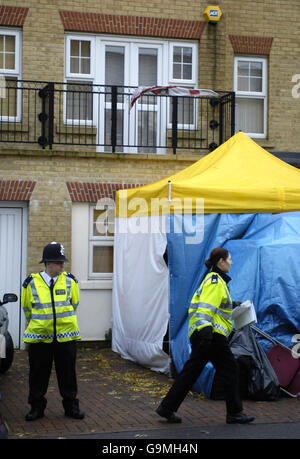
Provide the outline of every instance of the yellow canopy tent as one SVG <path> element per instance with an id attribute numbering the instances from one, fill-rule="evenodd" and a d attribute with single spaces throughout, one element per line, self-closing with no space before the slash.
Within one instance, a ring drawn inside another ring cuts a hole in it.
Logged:
<path id="1" fill-rule="evenodd" d="M 116 197 L 116 208 L 117 216 L 123 217 L 152 215 L 158 207 L 151 205 L 151 200 L 156 199 L 162 200 L 170 198 L 180 204 L 185 198 L 204 198 L 204 213 L 233 213 L 276 212 L 300 210 L 300 171 L 277 158 L 258 145 L 243 132 L 239 132 L 215 150 L 189 167 L 169 177 L 148 185 L 128 190 L 119 190 Z M 159 213 L 172 212 L 176 209 L 176 203 L 173 207 L 160 207 Z M 194 199 L 190 211 L 195 212 L 197 211 Z M 189 212 L 185 205 L 184 211 Z M 136 205 L 131 204 L 136 200 Z"/>

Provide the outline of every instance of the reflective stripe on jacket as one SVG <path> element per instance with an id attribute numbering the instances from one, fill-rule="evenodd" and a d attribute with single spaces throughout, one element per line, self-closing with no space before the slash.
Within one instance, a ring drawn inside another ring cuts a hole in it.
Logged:
<path id="1" fill-rule="evenodd" d="M 232 321 L 231 317 L 232 311 L 232 300 L 226 283 L 219 274 L 210 271 L 206 276 L 198 289 L 194 294 L 189 307 L 189 327 L 188 332 L 190 337 L 195 330 L 200 330 L 206 326 L 210 326 L 213 328 L 213 332 L 219 333 L 228 337 L 232 329 Z"/>
<path id="2" fill-rule="evenodd" d="M 68 273 L 64 272 L 58 277 L 53 289 L 53 299 L 50 288 L 43 279 L 40 273 L 32 274 L 24 284 L 22 288 L 21 303 L 26 317 L 28 321 L 28 325 L 24 333 L 23 342 L 51 342 L 56 338 L 58 342 L 63 342 L 81 338 L 77 322 L 76 309 L 79 303 L 79 290 L 78 285 L 73 276 Z"/>

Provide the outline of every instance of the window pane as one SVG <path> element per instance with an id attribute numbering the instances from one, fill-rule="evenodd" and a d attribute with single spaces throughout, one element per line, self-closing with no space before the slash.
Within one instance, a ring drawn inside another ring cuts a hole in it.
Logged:
<path id="1" fill-rule="evenodd" d="M 81 41 L 81 57 L 90 57 L 90 42 L 88 41 Z"/>
<path id="2" fill-rule="evenodd" d="M 78 58 L 80 54 L 79 53 L 79 42 L 80 44 L 79 40 L 71 40 L 71 56 L 78 56 Z"/>
<path id="3" fill-rule="evenodd" d="M 5 79 L 6 81 L 5 98 L 0 98 L 0 116 L 6 116 L 13 117 L 17 116 L 17 78 L 10 78 L 6 77 Z"/>
<path id="4" fill-rule="evenodd" d="M 71 73 L 77 73 L 90 74 L 90 41 L 71 40 L 70 59 L 70 69 Z"/>
<path id="5" fill-rule="evenodd" d="M 71 64 L 70 69 L 71 73 L 79 73 L 79 58 L 75 58 L 71 57 Z"/>
<path id="6" fill-rule="evenodd" d="M 118 152 L 122 152 L 124 143 L 123 138 L 123 129 L 124 111 L 122 110 L 117 110 L 117 125 L 116 144 Z M 112 151 L 111 143 L 111 119 L 112 121 L 111 109 L 105 109 L 105 140 L 104 138 L 105 150 L 107 152 Z"/>
<path id="7" fill-rule="evenodd" d="M 236 128 L 238 132 L 240 130 L 246 133 L 264 134 L 264 124 L 263 120 L 264 106 L 264 99 L 257 99 L 237 98 L 236 109 Z"/>
<path id="8" fill-rule="evenodd" d="M 8 36 L 7 34 L 6 38 L 5 49 L 6 47 L 6 52 L 10 52 L 15 53 L 15 36 Z"/>
<path id="9" fill-rule="evenodd" d="M 260 78 L 251 78 L 250 81 L 250 91 L 257 92 L 261 92 L 262 90 L 262 79 Z"/>
<path id="10" fill-rule="evenodd" d="M 173 79 L 179 79 L 192 80 L 192 47 L 183 47 L 173 46 Z"/>
<path id="11" fill-rule="evenodd" d="M 124 86 L 124 66 L 125 48 L 118 46 L 106 46 L 105 59 L 106 59 L 105 66 L 105 85 L 111 85 Z"/>
<path id="12" fill-rule="evenodd" d="M 1 35 L 0 38 L 0 68 L 2 69 L 6 69 L 11 70 L 15 69 L 15 36 L 7 35 Z"/>
<path id="13" fill-rule="evenodd" d="M 249 62 L 243 61 L 238 61 L 238 75 L 241 76 L 249 76 Z"/>
<path id="14" fill-rule="evenodd" d="M 262 77 L 262 63 L 260 62 L 251 62 L 250 65 L 250 75 L 253 76 Z"/>
<path id="15" fill-rule="evenodd" d="M 66 115 L 67 119 L 76 120 L 81 120 L 85 121 L 92 120 L 93 108 L 93 102 L 92 85 L 84 82 L 77 82 L 82 84 L 67 83 L 67 100 Z"/>
<path id="16" fill-rule="evenodd" d="M 93 249 L 93 260 L 92 271 L 95 273 L 112 273 L 113 271 L 113 247 L 111 246 L 94 246 Z"/>
<path id="17" fill-rule="evenodd" d="M 138 146 L 139 144 L 138 151 L 141 153 L 153 153 L 155 152 L 153 147 L 155 147 L 157 142 L 156 140 L 157 126 L 157 115 L 156 111 L 144 111 L 140 110 L 138 116 Z"/>
<path id="18" fill-rule="evenodd" d="M 182 57 L 183 63 L 192 63 L 192 48 L 187 47 L 183 47 L 182 50 Z"/>
<path id="19" fill-rule="evenodd" d="M 175 46 L 174 45 L 173 52 L 173 62 L 177 62 L 181 63 L 181 49 L 183 48 Z"/>
<path id="20" fill-rule="evenodd" d="M 115 213 L 113 207 L 104 205 L 105 209 L 94 209 L 93 218 L 93 236 L 114 236 L 114 217 Z"/>
<path id="21" fill-rule="evenodd" d="M 194 124 L 194 117 L 195 113 L 196 101 L 194 98 L 190 97 L 178 97 L 178 124 L 181 125 L 190 125 Z M 169 119 L 172 120 L 172 103 L 173 99 L 171 96 L 169 105 L 170 109 L 169 114 Z"/>
<path id="22" fill-rule="evenodd" d="M 157 53 L 158 55 L 157 49 L 145 48 L 139 48 L 139 75 L 138 82 L 139 86 L 152 86 L 157 85 Z"/>
<path id="23" fill-rule="evenodd" d="M 86 74 L 90 74 L 90 59 L 84 58 L 82 58 L 81 61 L 81 73 Z"/>
<path id="24" fill-rule="evenodd" d="M 175 64 L 174 62 L 173 67 L 173 78 L 176 79 L 181 79 L 181 64 Z"/>
<path id="25" fill-rule="evenodd" d="M 249 79 L 248 77 L 244 77 L 238 76 L 238 86 L 237 90 L 240 91 L 249 91 Z"/>
<path id="26" fill-rule="evenodd" d="M 192 79 L 192 66 L 190 65 L 183 65 L 183 79 Z"/>
<path id="27" fill-rule="evenodd" d="M 14 69 L 15 67 L 15 56 L 14 54 L 10 54 L 6 53 L 5 58 L 5 68 L 8 69 Z"/>

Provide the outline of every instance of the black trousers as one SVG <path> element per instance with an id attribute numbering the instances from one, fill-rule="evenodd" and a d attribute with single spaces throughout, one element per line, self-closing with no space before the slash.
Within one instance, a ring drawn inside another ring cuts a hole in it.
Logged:
<path id="1" fill-rule="evenodd" d="M 211 333 L 211 330 L 204 330 L 194 332 L 191 337 L 191 345 L 192 349 L 190 358 L 185 364 L 181 372 L 180 372 L 166 396 L 162 402 L 162 406 L 172 411 L 177 411 L 182 402 L 195 383 L 208 361 L 211 361 L 223 382 L 225 391 L 227 413 L 234 414 L 242 411 L 243 407 L 239 391 L 238 372 L 237 364 L 229 347 L 227 338 L 219 333 Z"/>
<path id="2" fill-rule="evenodd" d="M 76 399 L 77 391 L 76 366 L 76 341 L 71 341 L 60 343 L 55 341 L 51 343 L 30 343 L 28 351 L 30 368 L 29 373 L 29 393 L 28 402 L 32 407 L 36 407 L 42 410 L 46 408 L 47 400 L 45 397 L 48 387 L 53 362 L 54 360 L 59 390 L 63 400 L 63 405 L 66 411 L 79 403 Z"/>

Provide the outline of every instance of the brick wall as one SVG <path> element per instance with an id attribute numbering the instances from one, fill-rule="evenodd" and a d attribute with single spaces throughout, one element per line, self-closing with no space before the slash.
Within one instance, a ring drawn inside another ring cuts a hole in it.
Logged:
<path id="1" fill-rule="evenodd" d="M 207 1 L 192 0 L 187 3 L 180 0 L 151 1 L 139 0 L 101 0 L 66 0 L 59 2 L 50 2 L 46 0 L 2 0 L 0 8 L 0 25 L 7 27 L 15 26 L 22 27 L 22 79 L 64 82 L 64 41 L 65 29 L 71 30 L 113 34 L 123 33 L 143 36 L 176 37 L 183 39 L 197 39 L 199 44 L 199 87 L 233 90 L 233 62 L 235 53 L 252 53 L 268 56 L 268 138 L 258 143 L 271 151 L 300 151 L 300 131 L 297 126 L 300 109 L 300 100 L 291 98 L 292 76 L 300 73 L 300 40 L 299 36 L 300 10 L 298 0 L 243 1 L 243 7 L 235 0 L 217 1 L 223 13 L 220 23 L 216 26 L 204 24 L 203 14 Z M 90 183 L 97 189 L 92 196 L 96 197 L 101 193 L 102 183 L 110 183 L 112 192 L 115 185 L 148 183 L 170 175 L 186 167 L 200 157 L 184 155 L 175 157 L 128 155 L 106 155 L 89 152 L 83 147 L 69 153 L 63 146 L 57 151 L 41 150 L 39 146 L 7 145 L 0 144 L 0 179 L 5 181 L 36 182 L 29 199 L 28 271 L 37 269 L 43 245 L 53 239 L 62 240 L 69 254 L 71 241 L 71 212 L 73 196 L 71 186 L 74 182 L 82 184 L 81 198 L 85 196 Z"/>
<path id="2" fill-rule="evenodd" d="M 220 5 L 223 14 L 219 24 L 215 26 L 205 25 L 203 12 L 208 3 L 202 1 L 190 1 L 187 7 L 185 2 L 169 0 L 162 3 L 157 0 L 149 2 L 144 0 L 128 1 L 115 0 L 113 4 L 108 0 L 86 0 L 84 6 L 80 0 L 66 0 L 58 3 L 45 0 L 3 0 L 0 10 L 0 23 L 5 26 L 16 25 L 23 27 L 23 79 L 30 79 L 60 81 L 64 81 L 64 30 L 69 30 L 116 34 L 123 33 L 144 36 L 174 37 L 199 39 L 199 86 L 229 90 L 233 89 L 233 59 L 234 53 L 269 55 L 268 124 L 268 140 L 267 145 L 275 151 L 299 151 L 300 133 L 294 129 L 294 121 L 299 115 L 299 100 L 291 98 L 292 76 L 299 73 L 298 64 L 300 56 L 300 40 L 298 34 L 298 25 L 300 21 L 300 12 L 298 0 L 278 0 L 275 5 L 272 0 L 266 2 L 245 0 L 242 9 L 236 0 L 223 0 L 215 3 Z M 282 111 L 286 114 L 282 118 Z"/>
<path id="3" fill-rule="evenodd" d="M 67 11 L 59 11 L 65 31 L 90 32 L 141 36 L 162 37 L 192 39 L 200 39 L 205 25 L 205 21 L 198 21 L 175 19 L 137 16 L 112 14 L 103 14 Z"/>
<path id="4" fill-rule="evenodd" d="M 71 222 L 72 202 L 87 202 L 96 203 L 98 198 L 105 197 L 114 198 L 116 189 L 142 185 L 170 175 L 192 164 L 195 157 L 172 157 L 161 160 L 156 156 L 139 158 L 134 155 L 124 155 L 121 159 L 116 155 L 92 154 L 75 156 L 71 153 L 51 152 L 43 151 L 39 153 L 28 150 L 26 155 L 17 154 L 14 150 L 0 151 L 0 199 L 7 200 L 14 198 L 18 200 L 28 200 L 29 212 L 28 251 L 28 273 L 40 269 L 39 263 L 43 246 L 52 240 L 61 241 L 65 246 L 70 259 L 71 249 Z M 28 190 L 28 194 L 14 194 L 14 190 L 23 191 Z"/>

